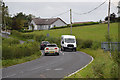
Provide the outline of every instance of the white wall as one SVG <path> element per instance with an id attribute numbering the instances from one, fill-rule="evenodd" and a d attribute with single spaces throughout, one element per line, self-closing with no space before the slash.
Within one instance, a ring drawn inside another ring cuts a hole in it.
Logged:
<path id="1" fill-rule="evenodd" d="M 37 25 L 37 29 L 34 30 L 48 30 L 49 25 Z"/>
<path id="2" fill-rule="evenodd" d="M 34 28 L 34 30 L 37 30 L 37 26 L 32 19 L 31 24 L 33 24 Z M 32 26 L 29 26 L 29 30 L 32 30 Z"/>
<path id="3" fill-rule="evenodd" d="M 49 26 L 49 25 L 36 25 L 32 19 L 31 24 L 33 24 L 34 28 L 34 30 L 48 30 Z M 62 26 L 66 26 L 66 24 L 59 19 L 57 21 L 50 25 L 50 29 L 51 28 L 55 27 L 54 26 L 58 27 Z M 32 30 L 32 26 L 29 26 L 29 30 Z"/>
<path id="4" fill-rule="evenodd" d="M 51 28 L 55 27 L 54 26 L 55 24 L 56 27 L 65 26 L 67 25 L 62 21 L 59 19 L 51 25 Z"/>

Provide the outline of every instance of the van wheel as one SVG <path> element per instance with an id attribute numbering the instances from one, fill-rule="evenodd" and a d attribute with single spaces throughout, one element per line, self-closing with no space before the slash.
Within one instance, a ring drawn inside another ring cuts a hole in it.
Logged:
<path id="1" fill-rule="evenodd" d="M 63 47 L 64 51 L 66 51 L 65 47 L 64 49 Z"/>
<path id="2" fill-rule="evenodd" d="M 61 46 L 61 51 L 63 51 L 62 47 Z"/>
<path id="3" fill-rule="evenodd" d="M 76 48 L 72 50 L 74 51 L 75 52 L 76 52 Z"/>

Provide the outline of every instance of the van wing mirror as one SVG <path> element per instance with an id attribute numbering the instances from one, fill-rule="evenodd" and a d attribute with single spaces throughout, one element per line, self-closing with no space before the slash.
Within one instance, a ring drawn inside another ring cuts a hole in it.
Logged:
<path id="1" fill-rule="evenodd" d="M 62 41 L 62 44 L 64 44 L 64 41 Z"/>

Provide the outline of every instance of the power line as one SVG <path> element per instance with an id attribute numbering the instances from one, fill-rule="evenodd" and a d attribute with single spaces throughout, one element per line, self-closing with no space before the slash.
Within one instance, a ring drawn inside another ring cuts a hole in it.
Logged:
<path id="1" fill-rule="evenodd" d="M 98 6 L 91 10 L 87 12 L 83 13 L 79 14 L 81 13 L 77 13 L 73 11 L 73 13 L 78 14 L 76 15 L 81 15 L 88 14 L 94 11 L 100 7 L 107 2 L 107 0 L 105 1 Z"/>
<path id="2" fill-rule="evenodd" d="M 67 13 L 68 12 L 70 11 L 68 10 L 55 16 L 52 16 L 52 18 L 55 17 L 60 16 Z"/>

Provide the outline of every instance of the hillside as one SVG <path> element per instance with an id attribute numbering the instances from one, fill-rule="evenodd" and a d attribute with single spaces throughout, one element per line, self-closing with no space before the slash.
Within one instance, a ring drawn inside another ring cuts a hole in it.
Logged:
<path id="1" fill-rule="evenodd" d="M 72 28 L 73 32 L 73 36 L 74 34 L 77 38 L 81 39 L 86 40 L 90 39 L 89 40 L 97 41 L 101 41 L 99 42 L 104 41 L 105 41 L 105 36 L 107 33 L 107 28 L 108 30 L 107 24 L 96 24 L 98 25 L 83 26 L 74 27 Z M 35 31 L 31 33 L 24 33 L 27 34 L 33 34 L 37 35 L 38 34 L 47 35 L 48 32 L 50 36 L 51 37 L 55 37 L 60 38 L 61 35 L 70 34 L 70 28 L 65 28 L 61 29 L 57 29 L 51 30 Z M 117 41 L 118 37 L 118 23 L 111 23 L 110 26 L 110 35 L 113 39 L 113 41 Z"/>

